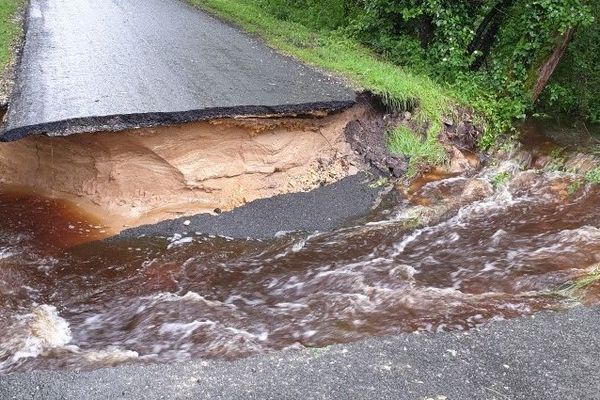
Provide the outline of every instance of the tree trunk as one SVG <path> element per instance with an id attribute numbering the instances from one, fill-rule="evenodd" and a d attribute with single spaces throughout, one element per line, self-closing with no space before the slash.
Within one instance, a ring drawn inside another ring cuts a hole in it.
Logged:
<path id="1" fill-rule="evenodd" d="M 549 58 L 538 70 L 538 77 L 532 92 L 532 99 L 535 103 L 539 97 L 541 93 L 547 84 L 550 78 L 563 56 L 573 35 L 574 28 L 569 28 L 561 37 Z"/>
<path id="2" fill-rule="evenodd" d="M 502 22 L 504 21 L 507 9 L 513 4 L 514 0 L 501 0 L 491 9 L 480 24 L 473 39 L 467 49 L 469 54 L 473 54 L 476 50 L 479 52 L 470 66 L 471 70 L 476 71 L 480 69 L 483 63 L 489 54 L 494 43 Z"/>
<path id="3" fill-rule="evenodd" d="M 420 17 L 419 22 L 417 29 L 417 35 L 419 39 L 422 48 L 427 49 L 433 37 L 434 31 L 433 18 L 429 15 L 425 15 L 425 14 Z"/>

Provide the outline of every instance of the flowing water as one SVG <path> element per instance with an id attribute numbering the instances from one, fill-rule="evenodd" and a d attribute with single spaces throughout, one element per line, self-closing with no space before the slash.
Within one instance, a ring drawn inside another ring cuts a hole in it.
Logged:
<path id="1" fill-rule="evenodd" d="M 271 240 L 245 240 L 188 233 L 169 238 L 93 241 L 103 235 L 102 228 L 63 203 L 4 188 L 0 192 L 0 296 L 0 373 L 45 369 L 70 368 L 87 369 L 127 362 L 164 362 L 197 358 L 233 359 L 267 351 L 348 342 L 375 335 L 396 334 L 400 332 L 462 330 L 490 321 L 531 314 L 540 310 L 564 307 L 566 302 L 554 291 L 600 261 L 600 189 L 594 185 L 568 190 L 570 178 L 559 173 L 524 170 L 513 159 L 484 169 L 476 177 L 447 177 L 431 182 L 424 180 L 407 192 L 393 189 L 380 206 L 365 220 L 329 233 L 282 233 Z M 504 184 L 498 182 L 498 171 L 510 171 L 514 178 Z"/>

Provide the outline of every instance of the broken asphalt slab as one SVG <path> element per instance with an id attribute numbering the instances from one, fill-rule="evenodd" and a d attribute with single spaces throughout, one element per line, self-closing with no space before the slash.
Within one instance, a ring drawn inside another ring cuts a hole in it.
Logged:
<path id="1" fill-rule="evenodd" d="M 471 399 L 520 400 L 599 399 L 600 341 L 597 337 L 597 328 L 600 323 L 600 308 L 577 307 L 566 312 L 547 312 L 508 321 L 498 321 L 469 331 L 434 334 L 404 334 L 393 337 L 374 338 L 351 344 L 336 345 L 327 348 L 276 352 L 231 362 L 221 361 L 203 361 L 183 362 L 164 365 L 126 365 L 87 372 L 36 372 L 10 375 L 0 379 L 0 394 L 3 399 L 310 399 L 359 399 L 464 400 Z"/>
<path id="2" fill-rule="evenodd" d="M 376 174 L 374 170 L 373 173 L 362 172 L 307 192 L 284 194 L 253 201 L 227 212 L 215 215 L 201 214 L 163 221 L 155 224 L 142 226 L 125 230 L 109 240 L 116 240 L 146 236 L 172 236 L 176 234 L 185 235 L 197 233 L 217 235 L 238 238 L 268 239 L 273 237 L 279 232 L 307 232 L 332 230 L 366 217 L 376 205 L 382 189 L 373 184 Z"/>
<path id="3" fill-rule="evenodd" d="M 33 134 L 65 135 L 74 133 L 96 131 L 114 131 L 143 126 L 170 125 L 192 121 L 237 116 L 289 115 L 341 110 L 355 103 L 355 93 L 334 79 L 272 50 L 259 41 L 179 0 L 30 0 L 26 16 L 26 35 L 14 90 L 0 139 L 6 141 L 15 140 Z"/>

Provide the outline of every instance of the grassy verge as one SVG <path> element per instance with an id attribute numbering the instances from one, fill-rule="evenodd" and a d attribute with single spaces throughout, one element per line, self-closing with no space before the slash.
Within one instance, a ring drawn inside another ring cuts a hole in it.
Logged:
<path id="1" fill-rule="evenodd" d="M 446 158 L 445 151 L 437 141 L 435 135 L 431 135 L 424 140 L 419 138 L 405 126 L 399 126 L 395 131 L 390 133 L 388 139 L 390 151 L 397 154 L 409 154 L 413 163 L 424 163 L 434 165 L 442 164 Z M 409 175 L 412 175 L 415 171 L 410 168 Z"/>
<path id="2" fill-rule="evenodd" d="M 305 62 L 344 77 L 358 87 L 367 89 L 381 96 L 389 107 L 401 110 L 414 109 L 417 121 L 429 122 L 430 126 L 427 138 L 422 139 L 406 128 L 401 128 L 389 133 L 390 150 L 410 156 L 411 164 L 423 162 L 432 163 L 442 163 L 445 159 L 445 152 L 436 139 L 441 129 L 442 117 L 451 113 L 454 101 L 448 91 L 425 75 L 412 73 L 401 67 L 378 58 L 374 53 L 358 43 L 338 32 L 319 32 L 293 22 L 280 20 L 266 13 L 254 4 L 241 0 L 187 0 L 192 4 L 212 13 L 223 19 L 234 23 L 248 32 L 264 39 L 268 45 Z"/>
<path id="3" fill-rule="evenodd" d="M 21 28 L 14 20 L 14 16 L 19 9 L 24 4 L 24 0 L 2 0 L 0 3 L 0 76 L 7 66 L 11 58 L 11 46 L 19 33 Z"/>

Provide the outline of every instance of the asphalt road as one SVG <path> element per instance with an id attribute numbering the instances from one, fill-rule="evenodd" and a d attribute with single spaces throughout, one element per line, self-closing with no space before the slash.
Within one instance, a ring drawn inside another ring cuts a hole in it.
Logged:
<path id="1" fill-rule="evenodd" d="M 38 372 L 12 375 L 0 379 L 0 395 L 2 399 L 295 399 L 354 399 L 469 400 L 474 399 L 519 400 L 583 400 L 600 398 L 600 341 L 597 333 L 600 322 L 600 308 L 578 307 L 566 313 L 543 313 L 536 316 L 497 322 L 472 331 L 437 334 L 405 334 L 394 337 L 376 338 L 348 345 L 338 345 L 327 348 L 273 353 L 232 362 L 216 361 L 200 361 L 158 365 L 128 365 L 89 372 Z"/>
<path id="2" fill-rule="evenodd" d="M 226 116 L 304 113 L 321 110 L 337 110 L 352 105 L 355 94 L 333 79 L 276 52 L 232 27 L 178 0 L 31 0 L 26 14 L 26 38 L 6 121 L 0 140 L 15 140 L 31 134 L 42 133 L 61 135 L 89 131 L 111 131 L 140 126 L 164 125 Z"/>
<path id="3" fill-rule="evenodd" d="M 120 239 L 143 236 L 168 236 L 198 232 L 237 238 L 271 238 L 279 232 L 300 231 L 307 232 L 332 230 L 367 216 L 376 203 L 382 189 L 374 186 L 376 173 L 361 172 L 329 185 L 323 186 L 308 192 L 285 194 L 253 201 L 231 211 L 216 215 L 202 214 L 163 221 L 155 224 L 141 226 L 123 231 L 113 239 Z"/>

